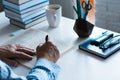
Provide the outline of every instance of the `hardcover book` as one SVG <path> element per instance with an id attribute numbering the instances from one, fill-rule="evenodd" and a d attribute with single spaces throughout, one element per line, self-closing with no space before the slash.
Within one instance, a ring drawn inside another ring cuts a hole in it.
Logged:
<path id="1" fill-rule="evenodd" d="M 34 10 L 40 8 L 47 6 L 49 3 L 50 2 L 46 2 L 42 3 L 41 5 L 41 3 L 37 5 L 31 7 L 23 10 L 17 10 L 8 6 L 5 6 L 6 9 L 19 14 L 25 14 L 26 13 Z"/>
<path id="2" fill-rule="evenodd" d="M 24 24 L 20 22 L 14 20 L 10 20 L 10 23 L 17 26 L 25 29 L 33 26 L 41 22 L 46 20 L 46 16 L 43 16 L 39 18 L 35 20 L 34 20 L 31 22 L 27 24 Z"/>
<path id="3" fill-rule="evenodd" d="M 47 2 L 49 1 L 47 0 L 33 0 L 28 2 L 24 4 L 18 5 L 12 3 L 5 0 L 3 0 L 3 3 L 4 5 L 14 9 L 19 10 L 19 11 L 24 10 L 31 7 L 42 4 L 42 3 Z"/>
<path id="4" fill-rule="evenodd" d="M 44 13 L 45 12 L 45 8 L 46 6 L 43 7 L 39 8 L 38 8 L 30 11 L 23 14 L 19 14 L 7 9 L 5 9 L 5 14 L 9 16 L 10 15 L 12 15 L 11 18 L 12 16 L 17 18 L 24 19 L 26 17 L 28 17 L 39 12 Z"/>
<path id="5" fill-rule="evenodd" d="M 5 15 L 9 18 L 16 20 L 20 22 L 26 22 L 31 20 L 39 16 L 45 15 L 45 10 L 42 10 L 38 12 L 33 14 L 33 15 L 25 17 L 26 18 L 20 18 L 12 14 L 6 14 L 5 12 Z"/>
<path id="6" fill-rule="evenodd" d="M 102 49 L 98 46 L 96 46 L 90 43 L 95 39 L 91 38 L 89 39 L 88 39 L 79 45 L 79 49 L 83 50 L 90 53 L 98 56 L 104 58 L 106 58 L 113 54 L 117 51 L 120 50 L 120 43 L 117 44 L 106 49 Z"/>
<path id="7" fill-rule="evenodd" d="M 31 1 L 32 0 L 6 0 L 10 2 L 18 5 Z"/>

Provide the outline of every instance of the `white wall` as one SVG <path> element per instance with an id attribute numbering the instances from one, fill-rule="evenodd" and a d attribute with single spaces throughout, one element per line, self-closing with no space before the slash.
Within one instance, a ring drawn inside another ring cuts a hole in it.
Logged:
<path id="1" fill-rule="evenodd" d="M 120 0 L 95 0 L 95 24 L 96 26 L 108 29 L 115 31 L 119 33 L 120 33 Z"/>
<path id="2" fill-rule="evenodd" d="M 62 5 L 62 12 L 63 16 L 74 19 L 75 15 L 74 11 L 72 7 L 72 1 L 70 0 L 50 0 L 50 4 L 58 4 Z"/>

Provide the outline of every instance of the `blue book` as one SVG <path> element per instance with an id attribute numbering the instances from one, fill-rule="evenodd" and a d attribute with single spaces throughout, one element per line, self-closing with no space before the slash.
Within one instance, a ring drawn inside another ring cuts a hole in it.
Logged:
<path id="1" fill-rule="evenodd" d="M 10 20 L 10 23 L 14 25 L 18 26 L 25 29 L 33 26 L 34 25 L 35 25 L 45 20 L 46 20 L 46 16 L 45 15 L 43 16 L 37 17 L 37 18 L 30 22 L 26 24 L 20 22 L 15 20 Z"/>
<path id="2" fill-rule="evenodd" d="M 41 16 L 45 14 L 46 14 L 45 10 L 42 10 L 38 12 L 33 14 L 33 15 L 26 17 L 22 19 L 18 17 L 14 17 L 14 15 L 10 14 L 5 14 L 7 17 L 21 22 L 26 22 L 31 20 L 35 18 L 36 17 Z"/>
<path id="3" fill-rule="evenodd" d="M 43 7 L 39 8 L 38 8 L 34 10 L 32 10 L 23 14 L 19 14 L 8 9 L 5 9 L 5 14 L 7 15 L 11 15 L 18 18 L 23 19 L 26 17 L 28 17 L 32 15 L 34 15 L 34 13 L 37 13 L 41 11 L 42 10 L 45 10 L 46 6 Z M 43 11 L 43 12 L 44 12 L 45 11 Z"/>
<path id="4" fill-rule="evenodd" d="M 33 0 L 26 3 L 25 4 L 17 5 L 5 0 L 3 0 L 3 4 L 6 6 L 10 7 L 14 9 L 19 10 L 19 11 L 24 10 L 28 8 L 32 7 L 44 2 L 48 2 L 50 0 Z"/>
<path id="5" fill-rule="evenodd" d="M 30 11 L 32 11 L 38 8 L 40 8 L 48 5 L 50 3 L 48 1 L 46 2 L 47 1 L 43 2 L 34 6 L 20 11 L 21 10 L 17 10 L 8 6 L 6 6 L 4 7 L 8 10 L 12 10 L 10 11 L 20 14 L 24 14 Z"/>

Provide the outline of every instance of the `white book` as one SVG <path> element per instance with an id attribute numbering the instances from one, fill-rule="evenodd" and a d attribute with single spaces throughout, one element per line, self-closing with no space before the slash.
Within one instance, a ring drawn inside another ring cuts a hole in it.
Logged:
<path id="1" fill-rule="evenodd" d="M 5 0 L 3 0 L 3 3 L 4 5 L 12 8 L 20 11 L 28 8 L 33 7 L 37 5 L 39 5 L 45 2 L 48 2 L 48 0 L 33 0 L 28 2 L 24 4 L 18 5 L 12 3 Z"/>
<path id="2" fill-rule="evenodd" d="M 6 0 L 8 1 L 15 4 L 20 4 L 18 5 L 25 3 L 29 1 L 32 1 L 30 0 Z"/>
<path id="3" fill-rule="evenodd" d="M 10 15 L 14 15 L 12 16 L 20 18 L 22 19 L 29 16 L 34 15 L 32 14 L 37 13 L 41 11 L 41 10 L 45 10 L 46 5 L 45 7 L 44 5 L 44 7 L 38 8 L 28 12 L 21 14 L 19 14 L 7 9 L 5 9 L 5 13 Z"/>
<path id="4" fill-rule="evenodd" d="M 16 10 L 13 8 L 6 6 L 4 7 L 9 10 L 10 10 L 19 14 L 24 14 L 28 12 L 32 11 L 38 8 L 41 8 L 48 5 L 50 3 L 48 2 L 44 2 L 44 3 L 37 5 L 33 7 L 28 8 L 20 11 L 21 10 Z"/>
<path id="5" fill-rule="evenodd" d="M 44 16 L 40 17 L 40 18 L 33 21 L 27 24 L 24 24 L 14 20 L 10 20 L 10 23 L 14 25 L 25 29 L 28 28 L 29 28 L 41 22 L 46 20 L 46 16 Z"/>

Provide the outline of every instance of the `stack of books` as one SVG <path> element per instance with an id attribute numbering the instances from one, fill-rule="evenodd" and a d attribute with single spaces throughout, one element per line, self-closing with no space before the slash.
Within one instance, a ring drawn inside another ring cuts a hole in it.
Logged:
<path id="1" fill-rule="evenodd" d="M 32 27 L 32 26 L 41 22 L 45 20 L 46 20 L 46 14 L 45 9 L 48 4 L 49 4 L 49 0 L 3 0 L 3 2 L 5 9 L 5 14 L 9 19 L 10 17 L 10 23 L 14 25 L 18 26 L 22 28 L 27 28 Z"/>

